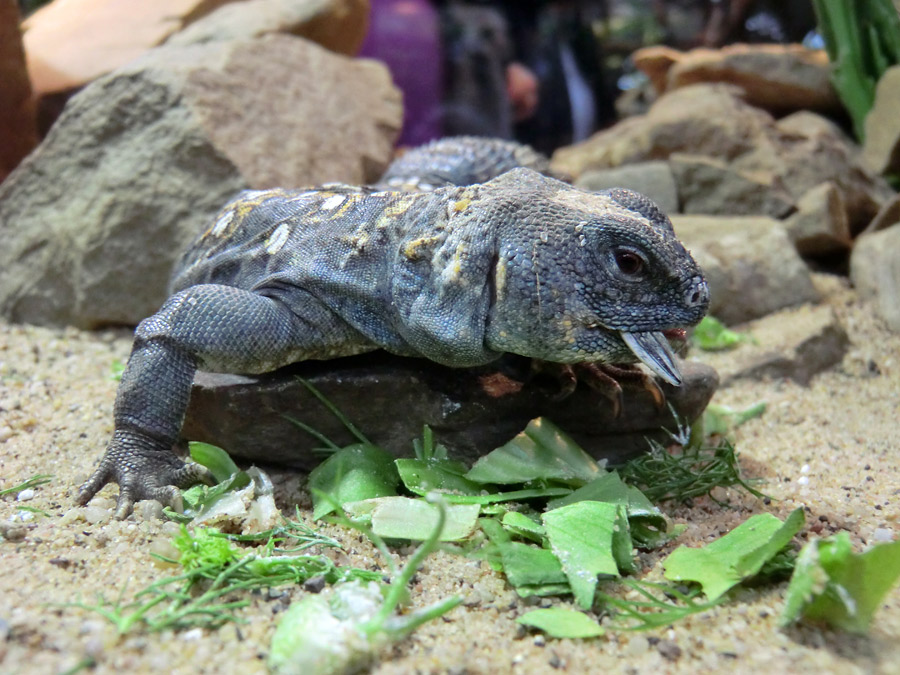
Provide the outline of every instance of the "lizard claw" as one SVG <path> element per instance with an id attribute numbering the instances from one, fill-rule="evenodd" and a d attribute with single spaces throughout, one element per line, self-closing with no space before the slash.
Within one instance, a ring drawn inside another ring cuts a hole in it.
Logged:
<path id="1" fill-rule="evenodd" d="M 170 448 L 159 442 L 135 432 L 117 430 L 98 467 L 92 475 L 79 489 L 76 501 L 83 506 L 107 483 L 116 482 L 120 487 L 114 518 L 122 520 L 130 514 L 136 501 L 147 499 L 153 499 L 178 511 L 183 509 L 180 489 L 201 482 L 213 484 L 212 476 L 206 468 L 194 463 L 184 463 Z"/>

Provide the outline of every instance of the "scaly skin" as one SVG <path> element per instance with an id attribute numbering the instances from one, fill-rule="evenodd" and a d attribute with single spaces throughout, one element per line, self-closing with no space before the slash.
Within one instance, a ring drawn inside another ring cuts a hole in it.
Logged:
<path id="1" fill-rule="evenodd" d="M 304 359 L 327 359 L 382 348 L 395 354 L 422 357 L 456 368 L 485 364 L 508 352 L 558 363 L 645 363 L 670 383 L 681 380 L 662 332 L 695 324 L 705 315 L 709 292 L 699 268 L 675 237 L 669 220 L 646 198 L 624 189 L 591 194 L 521 167 L 483 184 L 411 194 L 341 186 L 314 190 L 271 190 L 244 193 L 225 207 L 213 225 L 187 252 L 175 273 L 171 296 L 157 314 L 138 325 L 132 354 L 116 398 L 114 435 L 97 471 L 81 489 L 78 502 L 85 503 L 108 481 L 120 484 L 116 517 L 126 517 L 135 500 L 151 498 L 175 504 L 177 487 L 208 478 L 203 469 L 181 463 L 171 449 L 178 440 L 195 370 L 258 374 Z"/>

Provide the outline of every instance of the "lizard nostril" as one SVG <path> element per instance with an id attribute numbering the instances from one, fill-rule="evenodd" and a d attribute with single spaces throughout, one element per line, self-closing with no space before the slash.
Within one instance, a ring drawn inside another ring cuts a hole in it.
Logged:
<path id="1" fill-rule="evenodd" d="M 693 284 L 686 295 L 687 302 L 690 307 L 696 307 L 705 304 L 708 300 L 708 288 L 705 283 Z"/>

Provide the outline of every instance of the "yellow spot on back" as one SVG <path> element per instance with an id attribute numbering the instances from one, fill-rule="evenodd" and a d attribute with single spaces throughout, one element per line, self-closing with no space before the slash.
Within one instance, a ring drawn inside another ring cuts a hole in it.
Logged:
<path id="1" fill-rule="evenodd" d="M 471 204 L 471 200 L 467 198 L 463 198 L 453 203 L 452 210 L 456 213 L 460 213 L 466 210 Z"/>

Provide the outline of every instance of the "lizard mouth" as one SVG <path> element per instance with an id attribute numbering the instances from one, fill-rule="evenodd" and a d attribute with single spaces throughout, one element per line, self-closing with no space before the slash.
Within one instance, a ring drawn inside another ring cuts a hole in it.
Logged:
<path id="1" fill-rule="evenodd" d="M 671 336 L 673 340 L 683 340 L 686 332 L 682 329 L 672 329 L 662 332 L 629 332 L 621 331 L 620 336 L 627 346 L 640 361 L 663 380 L 675 386 L 681 386 L 683 379 L 680 370 L 676 363 L 675 356 L 667 338 Z"/>

